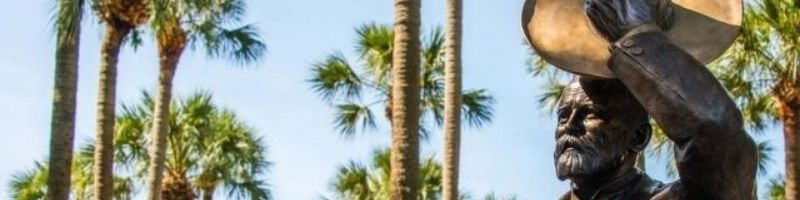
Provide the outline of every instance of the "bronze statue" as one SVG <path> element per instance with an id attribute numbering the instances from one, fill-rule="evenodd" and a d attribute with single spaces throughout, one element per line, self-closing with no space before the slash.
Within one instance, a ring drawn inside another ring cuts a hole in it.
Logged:
<path id="1" fill-rule="evenodd" d="M 523 23 L 527 37 L 539 54 L 558 67 L 582 75 L 575 78 L 563 93 L 558 107 L 558 124 L 555 137 L 557 142 L 554 156 L 558 179 L 571 181 L 571 190 L 560 199 L 566 200 L 601 200 L 692 199 L 713 200 L 754 199 L 757 156 L 756 145 L 744 129 L 741 113 L 722 87 L 703 64 L 718 56 L 735 38 L 741 19 L 741 1 L 734 0 L 605 0 L 527 0 L 523 14 Z M 658 123 L 675 146 L 679 181 L 665 184 L 652 179 L 635 167 L 636 157 L 644 150 L 651 137 L 650 117 Z M 561 24 L 562 29 L 575 30 L 542 30 L 550 24 Z M 571 40 L 551 35 L 560 33 L 572 33 Z M 680 37 L 696 37 L 707 40 L 700 42 L 686 42 L 694 40 Z M 603 41 L 603 52 L 596 49 L 597 41 Z M 552 19 L 556 22 L 536 22 L 543 19 Z M 701 23 L 686 20 L 707 20 Z M 571 44 L 556 45 L 560 42 Z"/>

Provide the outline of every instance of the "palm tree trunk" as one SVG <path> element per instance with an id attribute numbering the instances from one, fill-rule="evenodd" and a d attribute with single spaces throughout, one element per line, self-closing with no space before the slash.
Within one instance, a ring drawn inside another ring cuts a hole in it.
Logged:
<path id="1" fill-rule="evenodd" d="M 416 200 L 419 193 L 419 134 L 420 96 L 420 37 L 420 0 L 395 0 L 395 30 L 393 61 L 392 116 L 392 144 L 391 157 L 390 200 Z"/>
<path id="2" fill-rule="evenodd" d="M 160 66 L 157 90 L 157 96 L 155 104 L 153 127 L 151 129 L 152 133 L 152 137 L 150 165 L 148 170 L 149 176 L 147 180 L 148 186 L 148 199 L 153 200 L 161 200 L 162 181 L 164 174 L 166 156 L 168 127 L 168 117 L 172 93 L 172 88 L 173 80 L 179 60 L 185 47 L 185 36 L 184 39 L 179 41 L 180 44 L 169 44 L 165 45 L 159 44 Z M 163 41 L 168 41 L 171 39 L 159 39 Z"/>
<path id="3" fill-rule="evenodd" d="M 462 86 L 461 68 L 462 26 L 463 3 L 462 0 L 447 0 L 446 11 L 445 56 L 445 96 L 444 147 L 443 180 L 443 200 L 458 200 L 459 196 L 458 187 L 460 155 L 461 122 Z"/>
<path id="4" fill-rule="evenodd" d="M 74 135 L 77 85 L 78 73 L 80 24 L 81 19 L 80 12 L 82 1 L 78 3 L 77 8 L 74 7 L 76 0 L 59 0 L 59 4 L 58 23 L 63 23 L 62 18 L 67 18 L 74 17 L 74 24 L 68 25 L 61 24 L 57 25 L 65 28 L 57 28 L 57 38 L 54 90 L 51 124 L 50 152 L 47 188 L 47 195 L 46 199 L 53 200 L 68 200 L 70 191 L 72 158 Z M 67 15 L 77 15 L 75 16 L 65 16 Z"/>
<path id="5" fill-rule="evenodd" d="M 94 169 L 95 173 L 93 186 L 95 191 L 94 196 L 94 200 L 110 200 L 113 196 L 113 144 L 115 120 L 116 81 L 117 77 L 117 65 L 119 54 L 124 37 L 128 34 L 131 28 L 121 25 L 106 24 L 101 53 L 101 61 L 99 79 L 99 86 L 97 108 L 97 128 L 94 158 Z"/>
<path id="6" fill-rule="evenodd" d="M 800 99 L 792 99 L 787 101 L 783 100 L 780 100 L 780 116 L 783 123 L 784 138 L 785 142 L 786 175 L 785 198 L 787 200 L 800 200 L 800 143 L 797 131 L 800 131 Z"/>

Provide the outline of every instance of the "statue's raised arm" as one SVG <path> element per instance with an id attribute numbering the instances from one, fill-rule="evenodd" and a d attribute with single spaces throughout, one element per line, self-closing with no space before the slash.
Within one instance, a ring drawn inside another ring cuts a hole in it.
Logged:
<path id="1" fill-rule="evenodd" d="M 546 44 L 553 41 L 542 41 L 548 33 L 540 30 L 531 30 L 538 22 L 528 22 L 527 36 L 540 55 L 567 70 L 583 75 L 572 82 L 563 94 L 559 107 L 559 124 L 556 134 L 557 145 L 555 155 L 556 166 L 559 178 L 572 181 L 572 189 L 561 199 L 754 199 L 757 158 L 756 145 L 744 129 L 741 113 L 716 79 L 698 58 L 710 54 L 719 54 L 730 42 L 719 42 L 731 36 L 730 31 L 714 34 L 718 30 L 704 31 L 706 27 L 695 27 L 698 38 L 721 37 L 710 38 L 705 47 L 686 43 L 688 33 L 675 33 L 673 29 L 686 30 L 687 8 L 689 3 L 673 5 L 667 0 L 581 0 L 586 23 L 603 41 L 608 56 L 601 56 L 605 69 L 594 69 L 590 58 L 584 66 L 566 65 L 568 60 L 586 52 L 573 54 L 557 51 Z M 634 168 L 635 158 L 644 149 L 651 135 L 648 119 L 648 115 L 660 125 L 669 139 L 675 143 L 675 153 L 680 180 L 667 184 L 656 181 Z M 558 2 L 543 0 L 531 6 L 529 1 L 527 7 L 533 6 L 538 13 L 531 14 L 530 19 L 545 18 Z M 722 5 L 736 1 L 724 0 L 703 0 Z M 563 4 L 576 3 L 571 0 L 562 0 Z"/>

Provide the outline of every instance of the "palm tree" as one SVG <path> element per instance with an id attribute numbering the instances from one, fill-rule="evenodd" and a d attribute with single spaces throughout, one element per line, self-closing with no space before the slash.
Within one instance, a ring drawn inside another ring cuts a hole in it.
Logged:
<path id="1" fill-rule="evenodd" d="M 94 170 L 99 172 L 94 181 L 96 199 L 111 200 L 113 189 L 113 140 L 116 92 L 117 64 L 120 50 L 124 40 L 132 30 L 145 23 L 149 16 L 149 10 L 146 0 L 93 0 L 93 9 L 106 27 L 101 47 L 101 59 L 97 108 L 97 122 L 95 152 L 96 160 Z"/>
<path id="2" fill-rule="evenodd" d="M 787 200 L 800 200 L 800 139 L 799 135 L 800 126 L 800 28 L 800 2 L 789 0 L 765 0 L 763 1 L 748 1 L 749 6 L 746 11 L 741 34 L 734 46 L 728 51 L 713 69 L 723 84 L 729 89 L 735 100 L 745 112 L 745 119 L 755 122 L 754 127 L 759 128 L 769 123 L 780 121 L 783 125 L 785 145 L 786 167 L 786 183 L 785 192 Z"/>
<path id="3" fill-rule="evenodd" d="M 212 96 L 207 93 L 196 93 L 181 101 L 174 103 L 167 118 L 169 130 L 167 140 L 169 148 L 166 152 L 166 178 L 162 184 L 163 190 L 161 195 L 165 199 L 195 199 L 195 191 L 200 192 L 203 200 L 210 200 L 219 189 L 224 189 L 229 198 L 270 200 L 270 193 L 263 179 L 269 164 L 265 156 L 266 149 L 260 137 L 255 136 L 253 130 L 241 121 L 232 111 L 218 107 L 212 103 Z M 130 168 L 137 168 L 137 177 L 149 176 L 144 171 L 150 166 L 150 157 L 146 148 L 154 142 L 152 138 L 146 136 L 155 120 L 153 110 L 154 102 L 150 95 L 145 93 L 141 104 L 123 106 L 122 114 L 117 118 L 118 124 L 115 152 L 119 163 Z"/>
<path id="4" fill-rule="evenodd" d="M 247 25 L 236 28 L 229 28 L 225 25 L 239 23 L 244 16 L 245 4 L 243 0 L 220 0 L 216 1 L 196 0 L 181 1 L 177 0 L 151 0 L 152 15 L 151 26 L 155 33 L 160 65 L 154 114 L 155 118 L 152 129 L 153 139 L 149 173 L 150 175 L 147 181 L 149 191 L 148 198 L 152 200 L 160 200 L 161 190 L 160 186 L 164 173 L 167 145 L 167 134 L 170 128 L 167 121 L 170 103 L 172 96 L 172 82 L 181 56 L 187 45 L 194 44 L 203 46 L 210 57 L 223 57 L 238 64 L 249 64 L 260 59 L 266 50 L 265 46 L 259 38 L 255 26 Z"/>
<path id="5" fill-rule="evenodd" d="M 48 199 L 55 200 L 67 200 L 69 197 L 72 157 L 75 123 L 76 95 L 77 91 L 79 40 L 84 4 L 84 0 L 58 0 L 55 16 L 56 46 L 56 57 L 51 124 L 50 151 L 49 166 L 48 175 L 55 178 L 48 179 Z"/>
<path id="6" fill-rule="evenodd" d="M 333 105 L 337 110 L 335 118 L 335 124 L 340 134 L 349 138 L 355 136 L 359 129 L 363 132 L 377 128 L 377 119 L 373 113 L 375 109 L 385 109 L 386 119 L 391 122 L 392 78 L 391 74 L 392 66 L 392 55 L 394 34 L 390 26 L 376 24 L 372 23 L 361 26 L 355 30 L 359 36 L 355 53 L 359 56 L 356 62 L 362 65 L 354 65 L 341 53 L 335 53 L 330 55 L 323 61 L 316 63 L 313 68 L 312 76 L 309 80 L 314 91 L 318 93 L 325 102 Z M 420 85 L 422 89 L 420 110 L 422 111 L 420 135 L 425 139 L 429 133 L 429 129 L 424 126 L 429 121 L 440 127 L 444 122 L 445 71 L 444 50 L 444 41 L 441 29 L 434 29 L 423 40 Z M 491 122 L 493 98 L 485 89 L 463 91 L 464 95 L 462 101 L 463 116 L 471 127 L 480 127 L 486 123 Z M 368 103 L 361 103 L 363 96 L 374 95 L 378 100 L 368 99 Z"/>
<path id="7" fill-rule="evenodd" d="M 445 106 L 444 139 L 444 158 L 443 183 L 444 189 L 443 196 L 445 200 L 458 200 L 459 196 L 458 188 L 460 148 L 461 118 L 460 108 L 462 97 L 461 90 L 462 86 L 461 67 L 462 27 L 462 16 L 463 12 L 462 5 L 462 0 L 447 0 L 445 50 L 446 54 L 445 75 Z"/>
<path id="8" fill-rule="evenodd" d="M 39 162 L 34 162 L 34 168 L 24 171 L 16 173 L 13 177 L 10 183 L 10 189 L 11 197 L 16 200 L 42 200 L 46 199 L 48 185 L 44 184 L 48 181 L 48 166 L 44 165 Z M 70 189 L 76 200 L 88 200 L 92 198 L 92 195 L 97 193 L 95 188 L 91 187 L 92 181 L 94 176 L 93 172 L 94 146 L 90 144 L 82 147 L 73 163 L 71 171 L 73 175 L 70 181 L 74 187 Z M 113 199 L 123 200 L 132 199 L 133 191 L 133 180 L 129 177 L 113 177 L 114 187 L 112 190 L 112 195 Z"/>
<path id="9" fill-rule="evenodd" d="M 391 108 L 392 139 L 391 156 L 390 191 L 389 195 L 391 200 L 415 200 L 419 193 L 419 146 L 420 92 L 420 79 L 418 75 L 420 71 L 420 20 L 420 0 L 395 0 L 395 11 L 394 38 L 392 60 L 392 74 L 393 78 Z"/>
<path id="10" fill-rule="evenodd" d="M 355 161 L 351 161 L 346 165 L 340 167 L 336 176 L 331 185 L 339 199 L 344 200 L 389 200 L 389 189 L 391 168 L 390 165 L 390 153 L 389 149 L 381 149 L 373 152 L 371 164 L 367 165 Z M 441 194 L 442 184 L 441 186 L 442 165 L 431 156 L 420 163 L 421 167 L 419 177 L 421 190 L 416 199 L 421 200 L 439 200 Z"/>

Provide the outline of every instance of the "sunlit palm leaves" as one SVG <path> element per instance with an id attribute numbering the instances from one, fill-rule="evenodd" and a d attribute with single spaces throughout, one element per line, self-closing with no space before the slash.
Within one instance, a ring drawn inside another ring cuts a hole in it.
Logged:
<path id="1" fill-rule="evenodd" d="M 183 1 L 173 0 L 150 0 L 153 16 L 150 22 L 152 29 L 157 34 L 159 42 L 168 42 L 174 38 L 169 38 L 175 34 L 184 35 L 191 47 L 202 47 L 210 57 L 221 57 L 238 64 L 249 64 L 260 59 L 266 51 L 266 47 L 260 38 L 257 28 L 252 25 L 238 25 L 244 18 L 246 5 L 244 0 L 219 0 L 215 1 L 205 0 L 187 0 Z"/>
<path id="2" fill-rule="evenodd" d="M 365 165 L 355 161 L 351 161 L 346 165 L 340 167 L 338 172 L 331 185 L 338 198 L 342 200 L 381 200 L 388 199 L 390 167 L 389 152 L 388 148 L 375 151 L 370 165 Z M 441 188 L 441 165 L 432 156 L 421 162 L 420 174 L 421 178 L 419 200 L 436 200 L 440 198 Z"/>
<path id="3" fill-rule="evenodd" d="M 323 197 L 320 199 L 357 200 L 389 200 L 390 153 L 388 149 L 381 149 L 373 152 L 371 161 L 368 165 L 355 161 L 350 161 L 346 164 L 340 167 L 335 177 L 331 183 L 331 187 L 337 198 L 327 198 Z M 442 167 L 440 163 L 431 156 L 421 161 L 420 166 L 420 192 L 418 200 L 437 200 L 441 199 L 442 185 L 441 181 L 442 171 Z M 467 193 L 462 192 L 459 199 L 464 200 L 516 200 L 514 196 L 502 197 L 491 193 L 481 198 L 474 197 Z"/>
<path id="4" fill-rule="evenodd" d="M 19 172 L 13 175 L 10 184 L 9 192 L 14 200 L 37 200 L 45 198 L 48 177 L 46 165 L 36 162 L 34 168 Z"/>
<path id="5" fill-rule="evenodd" d="M 245 124 L 231 111 L 217 106 L 213 104 L 211 95 L 207 93 L 196 93 L 183 100 L 175 102 L 169 116 L 170 131 L 168 136 L 169 148 L 167 152 L 167 172 L 183 173 L 191 182 L 197 191 L 214 193 L 217 188 L 224 189 L 225 195 L 232 198 L 269 199 L 271 195 L 263 178 L 270 164 L 265 157 L 266 149 L 261 138 L 254 135 L 253 130 Z M 116 150 L 119 161 L 124 161 L 129 166 L 136 166 L 138 177 L 142 178 L 149 160 L 146 148 L 150 142 L 146 135 L 152 121 L 152 98 L 146 94 L 140 104 L 123 106 L 123 111 L 118 118 L 119 124 Z"/>
<path id="6" fill-rule="evenodd" d="M 315 63 L 309 81 L 313 90 L 327 103 L 332 104 L 336 111 L 334 122 L 339 133 L 347 137 L 352 137 L 358 132 L 371 130 L 377 127 L 377 120 L 374 109 L 383 109 L 388 121 L 391 96 L 391 76 L 392 50 L 394 33 L 390 26 L 374 24 L 368 24 L 355 29 L 358 36 L 355 49 L 356 61 L 352 63 L 342 52 L 337 52 L 330 55 L 322 61 Z M 438 126 L 443 123 L 444 100 L 444 41 L 441 29 L 434 29 L 422 42 L 421 97 L 422 122 L 431 122 Z M 494 99 L 486 89 L 478 90 L 465 90 L 463 100 L 463 116 L 468 125 L 479 128 L 492 120 Z M 428 129 L 423 126 L 421 131 L 424 137 Z"/>
<path id="7" fill-rule="evenodd" d="M 41 200 L 46 199 L 45 196 L 47 187 L 46 183 L 48 179 L 47 168 L 48 167 L 39 162 L 35 162 L 33 169 L 26 170 L 15 174 L 10 183 L 10 189 L 11 197 L 16 200 Z M 77 200 L 88 200 L 92 198 L 94 188 L 91 186 L 94 174 L 93 169 L 94 147 L 90 141 L 77 152 L 72 166 L 71 189 L 72 197 Z M 113 180 L 114 187 L 112 192 L 114 199 L 119 200 L 131 199 L 135 192 L 134 180 L 129 177 L 115 176 Z"/>
<path id="8" fill-rule="evenodd" d="M 746 120 L 753 122 L 752 127 L 759 129 L 777 120 L 776 106 L 773 97 L 781 87 L 794 88 L 800 87 L 798 67 L 800 69 L 800 29 L 800 7 L 796 1 L 780 0 L 767 0 L 763 1 L 750 2 L 743 22 L 741 35 L 733 46 L 713 67 L 714 71 L 744 111 Z M 797 91 L 786 91 L 797 96 Z M 788 97 L 793 97 L 790 93 Z"/>
<path id="9" fill-rule="evenodd" d="M 271 195 L 264 177 L 269 164 L 265 156 L 266 150 L 262 140 L 230 110 L 220 108 L 213 104 L 211 94 L 199 93 L 175 104 L 171 112 L 169 140 L 171 144 L 168 153 L 168 170 L 185 171 L 198 191 L 214 193 L 216 189 L 221 189 L 227 197 L 239 199 L 270 199 Z M 117 118 L 117 133 L 115 151 L 118 172 L 133 172 L 132 177 L 114 177 L 114 199 L 131 199 L 135 193 L 135 189 L 144 177 L 148 162 L 147 145 L 150 141 L 146 134 L 152 122 L 152 98 L 145 92 L 140 104 L 123 105 L 122 113 Z M 73 162 L 72 192 L 77 200 L 90 199 L 93 193 L 91 185 L 93 177 L 92 171 L 94 146 L 90 143 L 80 150 Z M 18 199 L 44 199 L 47 177 L 45 165 L 37 163 L 35 168 L 16 175 L 11 183 L 13 198 Z"/>

